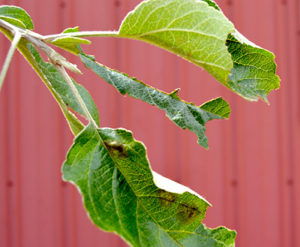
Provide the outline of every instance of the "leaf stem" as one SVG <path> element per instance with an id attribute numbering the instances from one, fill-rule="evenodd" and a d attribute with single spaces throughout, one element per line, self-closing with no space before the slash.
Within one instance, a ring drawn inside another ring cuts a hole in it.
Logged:
<path id="1" fill-rule="evenodd" d="M 76 99 L 78 103 L 82 109 L 86 116 L 89 121 L 94 127 L 96 130 L 98 127 L 98 126 L 91 115 L 86 105 L 70 77 L 63 66 L 59 64 L 54 64 L 58 71 L 62 76 L 66 82 L 69 86 Z"/>
<path id="2" fill-rule="evenodd" d="M 3 66 L 2 69 L 0 76 L 0 92 L 6 75 L 10 64 L 14 53 L 20 40 L 22 36 L 20 32 L 15 32 L 15 36 L 14 37 L 11 45 L 7 55 Z"/>
<path id="3" fill-rule="evenodd" d="M 49 35 L 43 36 L 43 41 L 48 42 L 50 42 L 57 38 L 72 37 L 119 37 L 119 32 L 115 31 L 82 31 L 80 32 L 64 33 Z"/>

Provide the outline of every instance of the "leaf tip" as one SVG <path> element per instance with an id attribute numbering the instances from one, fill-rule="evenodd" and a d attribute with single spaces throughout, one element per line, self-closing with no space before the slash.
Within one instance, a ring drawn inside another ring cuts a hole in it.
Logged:
<path id="1" fill-rule="evenodd" d="M 176 89 L 170 93 L 168 95 L 175 99 L 181 100 L 180 99 L 178 95 L 179 90 L 180 92 L 180 88 L 178 88 Z"/>

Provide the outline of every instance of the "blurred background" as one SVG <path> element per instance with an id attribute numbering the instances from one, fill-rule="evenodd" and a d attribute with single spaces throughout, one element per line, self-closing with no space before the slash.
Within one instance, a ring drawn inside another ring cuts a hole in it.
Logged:
<path id="1" fill-rule="evenodd" d="M 85 51 L 95 55 L 98 61 L 142 80 L 167 92 L 181 87 L 180 97 L 198 105 L 212 98 L 222 96 L 231 104 L 232 114 L 229 120 L 216 120 L 206 124 L 210 150 L 205 150 L 196 143 L 197 139 L 193 133 L 179 129 L 157 109 L 145 103 L 119 95 L 111 86 L 81 66 L 85 74 L 74 78 L 89 90 L 99 107 L 101 126 L 122 127 L 132 130 L 135 137 L 146 145 L 152 168 L 163 175 L 190 187 L 208 199 L 214 206 L 207 211 L 206 225 L 210 227 L 224 225 L 238 231 L 237 247 L 300 247 L 300 139 L 300 42 L 300 4 L 298 0 L 218 0 L 218 4 L 240 32 L 253 42 L 275 53 L 282 84 L 280 91 L 272 92 L 269 98 L 270 106 L 262 102 L 250 103 L 229 91 L 201 69 L 161 49 L 135 41 L 107 38 L 92 39 L 92 47 L 83 47 Z M 97 246 L 126 247 L 123 241 L 113 234 L 100 231 L 89 221 L 83 208 L 79 194 L 73 186 L 62 181 L 60 169 L 66 153 L 72 142 L 72 136 L 59 108 L 45 86 L 18 53 L 13 60 L 0 96 L 0 247 L 74 247 Z M 140 1 L 136 0 L 5 0 L 0 0 L 0 4 L 14 4 L 25 8 L 33 18 L 36 31 L 43 34 L 57 33 L 68 27 L 80 26 L 81 30 L 117 30 L 126 13 L 134 8 Z M 1 50 L 0 59 L 2 65 L 10 44 L 2 35 L 0 41 Z M 70 57 L 71 61 L 78 62 L 77 58 Z"/>

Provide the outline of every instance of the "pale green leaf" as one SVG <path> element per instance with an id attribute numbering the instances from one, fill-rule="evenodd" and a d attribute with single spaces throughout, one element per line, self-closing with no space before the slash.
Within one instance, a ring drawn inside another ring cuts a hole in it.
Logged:
<path id="1" fill-rule="evenodd" d="M 52 44 L 65 50 L 77 55 L 80 51 L 80 48 L 79 48 L 81 44 L 87 44 L 87 45 L 91 44 L 91 41 L 82 38 L 69 36 L 65 36 L 67 37 L 58 37 L 50 42 Z M 70 33 L 79 32 L 79 28 L 77 25 L 76 27 L 70 28 L 65 29 L 62 33 L 62 34 L 66 34 Z"/>
<path id="2" fill-rule="evenodd" d="M 119 32 L 121 36 L 145 41 L 164 48 L 204 68 L 222 83 L 226 84 L 228 76 L 233 65 L 230 54 L 227 52 L 226 41 L 228 34 L 234 31 L 234 26 L 221 12 L 211 7 L 205 1 L 185 0 L 148 0 L 141 3 L 134 11 L 129 13 L 121 25 Z"/>
<path id="3" fill-rule="evenodd" d="M 60 37 L 62 38 L 57 38 L 50 42 L 54 45 L 61 48 L 74 54 L 77 54 L 81 51 L 78 49 L 78 45 L 85 44 L 91 44 L 91 42 L 89 40 L 81 38 L 75 37 Z"/>
<path id="4" fill-rule="evenodd" d="M 94 61 L 94 59 L 83 54 L 78 54 L 85 65 L 85 66 L 93 70 L 98 75 L 118 90 L 122 95 L 126 94 L 132 97 L 139 99 L 157 107 L 165 111 L 170 120 L 183 129 L 189 128 L 188 129 L 196 134 L 198 138 L 198 143 L 208 149 L 208 143 L 207 138 L 205 135 L 205 124 L 212 119 L 219 119 L 228 118 L 230 113 L 230 108 L 227 102 L 221 98 L 213 100 L 201 106 L 197 106 L 192 103 L 188 103 L 182 100 L 178 96 L 178 89 L 169 94 L 166 93 L 151 87 L 135 79 L 131 78 L 127 75 L 108 68 Z"/>
<path id="5" fill-rule="evenodd" d="M 115 232 L 124 238 L 127 242 L 136 247 L 168 247 L 172 246 L 199 247 L 233 247 L 236 233 L 222 227 L 214 229 L 207 228 L 202 224 L 208 204 L 204 199 L 181 188 L 177 193 L 167 191 L 163 188 L 156 185 L 164 182 L 164 180 L 154 183 L 153 177 L 143 144 L 134 140 L 131 133 L 123 129 L 112 129 L 106 128 L 95 130 L 90 124 L 78 135 L 68 154 L 62 169 L 64 180 L 69 181 L 77 186 L 83 197 L 83 201 L 89 216 L 94 224 L 106 231 Z M 156 181 L 163 179 L 156 175 Z"/>
<path id="6" fill-rule="evenodd" d="M 25 24 L 21 21 L 17 19 L 5 16 L 0 16 L 0 20 L 1 19 L 17 27 L 19 27 L 23 29 L 27 29 L 26 28 Z"/>
<path id="7" fill-rule="evenodd" d="M 31 45 L 28 45 L 28 48 L 38 65 L 40 69 L 51 84 L 56 92 L 62 99 L 66 105 L 75 111 L 84 116 L 85 115 L 79 104 L 77 102 L 70 88 L 61 75 L 57 70 L 54 65 L 50 63 L 44 62 L 38 51 Z M 96 106 L 92 98 L 87 90 L 82 86 L 78 84 L 73 80 L 73 81 L 85 103 L 91 115 L 97 124 L 99 125 L 99 114 Z"/>
<path id="8" fill-rule="evenodd" d="M 66 28 L 65 31 L 64 29 L 62 33 L 68 33 L 79 32 L 79 26 L 78 26 L 71 28 Z"/>
<path id="9" fill-rule="evenodd" d="M 2 19 L 14 25 L 24 29 L 32 29 L 34 28 L 31 17 L 28 14 L 25 10 L 19 7 L 10 5 L 1 5 L 0 8 L 0 19 Z"/>
<path id="10" fill-rule="evenodd" d="M 228 88 L 245 98 L 249 100 L 256 100 L 260 98 L 267 101 L 267 96 L 271 90 L 279 88 L 279 79 L 276 75 L 276 65 L 274 61 L 274 55 L 266 50 L 259 48 L 249 41 L 245 42 L 234 28 L 233 24 L 224 16 L 214 1 L 208 0 L 147 0 L 138 5 L 135 9 L 126 16 L 119 30 L 119 36 L 122 37 L 140 40 L 150 43 L 168 50 L 202 67 Z"/>

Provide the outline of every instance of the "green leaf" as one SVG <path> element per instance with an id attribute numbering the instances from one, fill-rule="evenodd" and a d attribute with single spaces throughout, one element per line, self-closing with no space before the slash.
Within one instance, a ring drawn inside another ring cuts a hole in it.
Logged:
<path id="1" fill-rule="evenodd" d="M 34 28 L 31 17 L 28 14 L 25 10 L 19 7 L 6 5 L 2 5 L 1 7 L 0 5 L 0 19 L 2 19 L 18 27 L 25 29 L 32 29 Z"/>
<path id="2" fill-rule="evenodd" d="M 65 31 L 64 29 L 62 33 L 68 33 L 79 32 L 79 26 L 78 26 L 71 28 L 66 28 Z"/>
<path id="3" fill-rule="evenodd" d="M 119 32 L 121 36 L 145 41 L 161 47 L 173 52 L 190 61 L 204 68 L 217 79 L 225 84 L 228 76 L 233 65 L 225 43 L 227 38 L 228 34 L 234 31 L 234 26 L 222 13 L 211 7 L 205 1 L 185 0 L 149 0 L 141 3 L 134 11 L 129 13 L 121 25 Z"/>
<path id="4" fill-rule="evenodd" d="M 168 50 L 202 67 L 206 70 L 225 86 L 246 99 L 251 100 L 256 100 L 260 98 L 267 101 L 267 96 L 271 90 L 279 88 L 279 79 L 276 75 L 276 65 L 274 61 L 274 54 L 258 47 L 244 38 L 235 30 L 233 25 L 223 14 L 214 1 L 208 0 L 149 0 L 144 1 L 125 17 L 119 31 L 119 36 L 127 38 L 141 40 L 150 43 Z"/>
<path id="5" fill-rule="evenodd" d="M 79 46 L 82 44 L 87 44 L 87 45 L 91 44 L 91 40 L 90 42 L 89 40 L 77 37 L 73 37 L 69 36 L 70 37 L 59 37 L 51 41 L 50 43 L 54 45 L 72 53 L 76 55 L 80 52 L 80 50 Z M 78 26 L 73 28 L 68 28 L 63 31 L 62 34 L 72 33 L 77 32 L 79 32 L 79 28 Z"/>
<path id="6" fill-rule="evenodd" d="M 77 54 L 81 51 L 78 49 L 78 45 L 85 44 L 91 44 L 91 42 L 89 40 L 76 37 L 64 37 L 60 38 L 57 38 L 50 42 L 54 45 L 61 48 L 74 54 Z"/>
<path id="7" fill-rule="evenodd" d="M 236 32 L 228 36 L 227 43 L 228 49 L 232 56 L 234 64 L 230 74 L 228 83 L 230 88 L 238 94 L 249 100 L 254 101 L 260 98 L 267 102 L 267 96 L 271 91 L 280 87 L 280 80 L 276 73 L 276 65 L 274 61 L 275 56 L 270 52 L 259 47 L 249 41 L 236 31 Z"/>
<path id="8" fill-rule="evenodd" d="M 28 48 L 39 67 L 51 84 L 54 89 L 59 95 L 61 97 L 65 104 L 75 111 L 84 116 L 85 115 L 79 104 L 77 102 L 73 95 L 73 94 L 67 83 L 66 83 L 61 75 L 51 63 L 45 63 L 39 53 L 32 45 L 28 44 Z M 96 106 L 92 98 L 87 90 L 82 86 L 78 84 L 73 80 L 73 81 L 85 103 L 91 115 L 97 124 L 99 125 L 99 114 Z"/>
<path id="9" fill-rule="evenodd" d="M 223 227 L 212 229 L 206 228 L 202 223 L 208 204 L 204 199 L 188 189 L 159 175 L 152 174 L 143 144 L 134 140 L 131 133 L 123 129 L 112 129 L 106 128 L 95 130 L 90 124 L 78 135 L 68 154 L 62 169 L 64 180 L 69 181 L 77 186 L 83 197 L 83 201 L 89 216 L 94 224 L 106 231 L 114 232 L 120 235 L 133 246 L 138 247 L 186 246 L 209 247 L 233 247 L 236 233 Z M 171 185 L 172 193 L 166 190 L 167 185 Z"/>
<path id="10" fill-rule="evenodd" d="M 169 94 L 166 93 L 151 87 L 135 79 L 131 78 L 127 75 L 108 68 L 94 61 L 94 59 L 81 53 L 79 56 L 86 67 L 91 69 L 98 75 L 118 90 L 122 95 L 126 94 L 132 97 L 139 99 L 157 107 L 165 111 L 168 118 L 178 126 L 185 130 L 187 128 L 198 136 L 198 143 L 208 149 L 208 143 L 207 138 L 205 135 L 205 124 L 212 119 L 219 119 L 228 118 L 230 113 L 230 108 L 228 103 L 221 98 L 213 100 L 201 106 L 197 106 L 191 103 L 188 103 L 182 100 L 178 96 L 178 89 Z"/>

